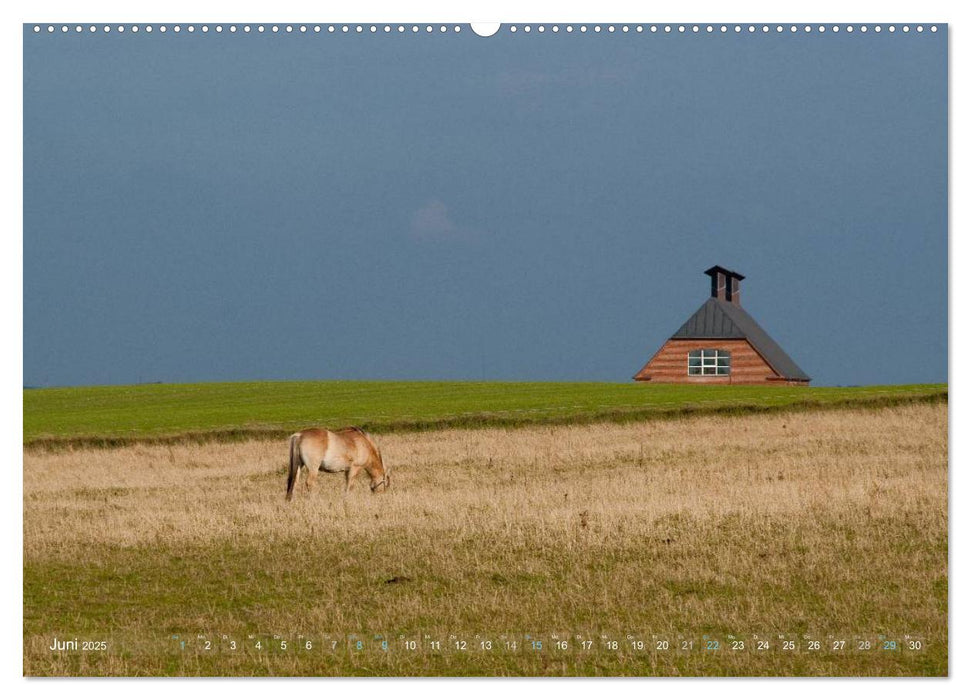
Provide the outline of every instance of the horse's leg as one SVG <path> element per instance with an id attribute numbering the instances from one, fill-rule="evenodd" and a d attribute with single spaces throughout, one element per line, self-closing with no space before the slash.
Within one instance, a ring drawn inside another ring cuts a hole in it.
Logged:
<path id="1" fill-rule="evenodd" d="M 308 466 L 306 467 L 307 471 L 306 488 L 308 494 L 313 492 L 316 485 L 317 474 L 319 469 L 319 466 L 314 467 Z"/>
<path id="2" fill-rule="evenodd" d="M 345 473 L 346 477 L 345 488 L 344 492 L 346 496 L 349 492 L 351 488 L 353 481 L 357 476 L 361 469 L 361 467 L 356 465 L 351 465 Z"/>

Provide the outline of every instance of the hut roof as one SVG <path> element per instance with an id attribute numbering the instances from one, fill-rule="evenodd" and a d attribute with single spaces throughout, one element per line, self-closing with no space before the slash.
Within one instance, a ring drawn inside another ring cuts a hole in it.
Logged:
<path id="1" fill-rule="evenodd" d="M 671 338 L 676 339 L 746 339 L 776 372 L 785 379 L 811 380 L 788 355 L 759 325 L 741 306 L 711 296 L 679 329 Z"/>

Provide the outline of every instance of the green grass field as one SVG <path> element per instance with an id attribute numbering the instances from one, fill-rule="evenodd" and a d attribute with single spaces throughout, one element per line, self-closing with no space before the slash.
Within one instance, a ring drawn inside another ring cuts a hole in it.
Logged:
<path id="1" fill-rule="evenodd" d="M 377 433 L 404 430 L 486 426 L 521 426 L 530 424 L 628 420 L 668 414 L 744 412 L 826 406 L 889 405 L 901 401 L 947 399 L 947 384 L 850 387 L 719 386 L 654 385 L 594 383 L 319 381 L 142 385 L 36 389 L 24 390 L 24 444 L 111 444 L 189 437 L 202 440 L 276 436 L 311 425 L 337 426 L 355 424 Z"/>

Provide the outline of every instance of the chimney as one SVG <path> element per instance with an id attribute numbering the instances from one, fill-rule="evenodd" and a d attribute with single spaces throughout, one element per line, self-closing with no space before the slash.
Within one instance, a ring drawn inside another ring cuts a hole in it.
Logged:
<path id="1" fill-rule="evenodd" d="M 737 306 L 740 306 L 740 281 L 744 279 L 744 276 L 738 273 L 719 266 L 713 266 L 704 272 L 711 277 L 711 296 L 717 299 L 730 302 Z"/>

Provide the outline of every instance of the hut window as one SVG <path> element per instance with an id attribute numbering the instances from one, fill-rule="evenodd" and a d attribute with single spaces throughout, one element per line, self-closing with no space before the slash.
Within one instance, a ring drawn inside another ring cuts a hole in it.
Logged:
<path id="1" fill-rule="evenodd" d="M 688 375 L 729 375 L 731 367 L 731 356 L 729 351 L 717 349 L 699 349 L 688 352 Z"/>

